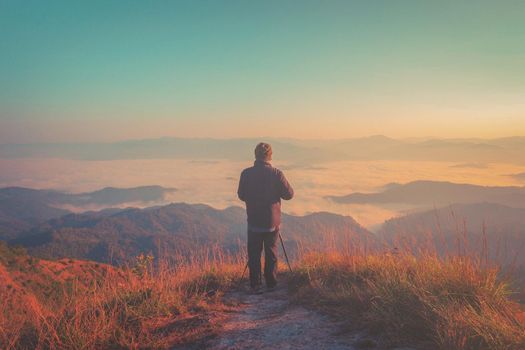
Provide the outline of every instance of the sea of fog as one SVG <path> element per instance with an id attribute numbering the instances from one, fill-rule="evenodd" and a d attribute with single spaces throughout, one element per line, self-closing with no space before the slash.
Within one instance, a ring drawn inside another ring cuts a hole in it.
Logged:
<path id="1" fill-rule="evenodd" d="M 131 160 L 87 161 L 56 159 L 0 159 L 0 187 L 19 186 L 40 189 L 54 189 L 77 193 L 96 190 L 109 186 L 116 187 L 130 187 L 146 185 L 159 185 L 179 189 L 158 205 L 170 202 L 204 203 L 219 208 L 243 205 L 236 196 L 239 175 L 242 169 L 252 164 L 228 160 L 199 160 L 143 159 Z M 293 214 L 301 215 L 317 211 L 326 211 L 352 216 L 360 223 L 372 229 L 386 219 L 405 213 L 411 209 L 399 206 L 386 209 L 370 205 L 337 204 L 325 197 L 331 195 L 345 195 L 354 192 L 373 192 L 391 182 L 404 183 L 416 180 L 431 180 L 484 185 L 524 185 L 508 174 L 523 172 L 525 168 L 521 166 L 494 163 L 488 164 L 463 164 L 444 162 L 398 161 L 346 161 L 319 163 L 311 166 L 297 165 L 276 160 L 273 164 L 282 169 L 297 193 L 293 200 L 283 204 L 283 211 Z"/>

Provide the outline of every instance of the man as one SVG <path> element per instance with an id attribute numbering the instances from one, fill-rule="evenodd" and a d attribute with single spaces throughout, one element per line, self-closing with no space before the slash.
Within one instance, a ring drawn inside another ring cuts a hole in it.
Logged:
<path id="1" fill-rule="evenodd" d="M 270 144 L 260 142 L 255 149 L 255 165 L 242 171 L 239 183 L 238 192 L 238 198 L 246 203 L 248 227 L 248 262 L 250 278 L 250 284 L 252 291 L 256 293 L 260 291 L 261 271 L 261 253 L 264 246 L 265 258 L 264 275 L 267 288 L 270 290 L 274 289 L 277 283 L 276 277 L 277 273 L 277 241 L 279 237 L 279 228 L 281 221 L 281 199 L 289 200 L 293 197 L 294 193 L 292 188 L 281 171 L 271 165 L 272 151 Z"/>

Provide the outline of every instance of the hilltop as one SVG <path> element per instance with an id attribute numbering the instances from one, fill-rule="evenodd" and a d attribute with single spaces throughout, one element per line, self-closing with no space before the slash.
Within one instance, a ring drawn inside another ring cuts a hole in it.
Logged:
<path id="1" fill-rule="evenodd" d="M 420 180 L 402 184 L 393 183 L 386 185 L 382 191 L 373 193 L 361 193 L 357 192 L 342 196 L 330 196 L 329 198 L 339 203 L 356 204 L 373 204 L 378 205 L 407 204 L 419 207 L 424 207 L 441 206 L 453 204 L 480 203 L 494 203 L 501 204 L 513 207 L 525 208 L 525 187 L 515 186 L 483 186 L 468 184 L 462 184 L 440 181 L 428 181 Z"/>

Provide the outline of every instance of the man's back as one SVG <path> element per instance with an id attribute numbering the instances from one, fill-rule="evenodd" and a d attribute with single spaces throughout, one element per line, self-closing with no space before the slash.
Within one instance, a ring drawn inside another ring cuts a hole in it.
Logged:
<path id="1" fill-rule="evenodd" d="M 242 172 L 239 184 L 238 193 L 239 198 L 246 203 L 249 228 L 274 229 L 279 227 L 281 218 L 281 199 L 290 200 L 293 196 L 293 190 L 280 170 L 271 166 L 269 162 L 261 160 L 256 160 L 253 167 L 247 168 Z"/>
<path id="2" fill-rule="evenodd" d="M 267 287 L 271 289 L 277 285 L 277 240 L 280 235 L 281 207 L 281 199 L 292 199 L 294 192 L 281 171 L 271 166 L 270 162 L 273 154 L 271 145 L 261 142 L 255 148 L 255 161 L 254 166 L 246 169 L 241 173 L 238 190 L 238 197 L 246 203 L 248 221 L 247 242 L 250 277 L 250 285 L 254 293 L 258 293 L 261 282 L 261 253 L 264 247 L 265 259 L 264 275 Z"/>

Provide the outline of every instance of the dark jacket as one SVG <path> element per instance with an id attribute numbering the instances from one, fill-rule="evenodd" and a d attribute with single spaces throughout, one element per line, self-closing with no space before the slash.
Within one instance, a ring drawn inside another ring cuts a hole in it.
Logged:
<path id="1" fill-rule="evenodd" d="M 241 174 L 238 190 L 238 197 L 246 203 L 246 208 L 249 227 L 266 228 L 278 228 L 281 221 L 281 199 L 289 200 L 293 197 L 294 192 L 284 175 L 279 169 L 275 168 L 268 162 L 256 160 L 253 167 L 245 169 Z"/>

